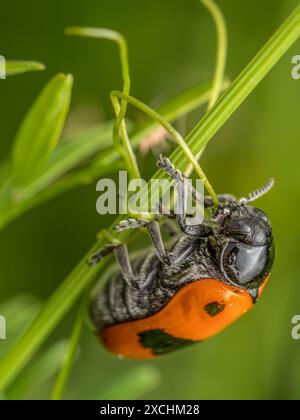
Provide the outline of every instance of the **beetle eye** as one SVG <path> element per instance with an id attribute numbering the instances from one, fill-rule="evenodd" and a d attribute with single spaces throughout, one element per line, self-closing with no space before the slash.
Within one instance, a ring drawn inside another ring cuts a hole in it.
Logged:
<path id="1" fill-rule="evenodd" d="M 250 247 L 244 244 L 236 242 L 229 242 L 224 249 L 221 256 L 221 265 L 222 271 L 228 280 L 235 284 L 245 287 L 247 287 L 254 282 L 258 281 L 264 277 L 264 272 L 268 266 L 269 255 L 265 248 L 266 247 Z"/>

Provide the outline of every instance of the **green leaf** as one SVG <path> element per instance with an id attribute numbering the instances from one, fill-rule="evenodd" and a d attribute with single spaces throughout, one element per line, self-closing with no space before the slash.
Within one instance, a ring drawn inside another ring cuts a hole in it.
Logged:
<path id="1" fill-rule="evenodd" d="M 15 142 L 12 155 L 12 180 L 14 185 L 18 187 L 26 185 L 33 181 L 43 169 L 47 163 L 51 155 L 56 147 L 62 131 L 69 108 L 73 81 L 72 75 L 67 75 L 59 74 L 50 81 L 43 90 L 24 119 L 18 132 Z"/>
<path id="2" fill-rule="evenodd" d="M 88 399 L 103 400 L 136 400 L 142 397 L 159 386 L 161 381 L 161 376 L 159 370 L 152 366 L 140 366 L 119 377 L 113 382 L 107 385 L 105 390 L 99 395 L 94 394 Z"/>
<path id="3" fill-rule="evenodd" d="M 107 122 L 105 124 L 95 127 L 66 139 L 59 144 L 52 154 L 40 175 L 27 187 L 18 192 L 18 200 L 24 200 L 31 197 L 50 186 L 69 171 L 86 162 L 111 143 L 111 134 L 113 126 L 113 122 Z"/>
<path id="4" fill-rule="evenodd" d="M 41 63 L 33 61 L 32 61 L 11 60 L 6 61 L 6 74 L 7 76 L 16 75 L 28 72 L 35 71 L 41 71 L 45 69 L 45 65 Z"/>

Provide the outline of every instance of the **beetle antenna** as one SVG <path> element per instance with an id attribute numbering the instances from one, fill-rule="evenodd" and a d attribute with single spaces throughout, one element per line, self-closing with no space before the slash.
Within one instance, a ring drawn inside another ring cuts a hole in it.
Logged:
<path id="1" fill-rule="evenodd" d="M 241 198 L 239 201 L 240 204 L 245 205 L 251 202 L 255 201 L 269 192 L 273 187 L 275 183 L 274 179 L 272 177 L 264 186 L 257 190 L 249 194 L 247 198 Z"/>

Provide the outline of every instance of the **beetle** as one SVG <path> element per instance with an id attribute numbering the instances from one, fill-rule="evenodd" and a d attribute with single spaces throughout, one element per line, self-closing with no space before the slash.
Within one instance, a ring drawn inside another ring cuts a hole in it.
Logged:
<path id="1" fill-rule="evenodd" d="M 90 307 L 90 315 L 98 335 L 108 350 L 119 356 L 136 359 L 154 358 L 186 346 L 209 338 L 222 330 L 252 308 L 259 298 L 269 278 L 274 259 L 274 244 L 271 223 L 266 214 L 249 204 L 268 192 L 273 187 L 273 179 L 262 188 L 239 200 L 231 195 L 219 195 L 219 205 L 215 206 L 210 198 L 205 198 L 204 203 L 205 207 L 210 213 L 210 217 L 200 225 L 189 225 L 181 193 L 178 197 L 180 209 L 176 217 L 181 233 L 168 251 L 165 247 L 162 239 L 159 223 L 155 220 L 133 219 L 125 220 L 114 228 L 118 232 L 132 228 L 146 228 L 151 238 L 155 250 L 136 260 L 131 264 L 126 245 L 121 243 L 109 245 L 92 256 L 88 263 L 92 266 L 113 251 L 116 257 L 121 271 L 107 282 L 103 289 L 93 297 Z M 168 158 L 161 155 L 158 159 L 158 166 L 166 172 L 175 182 L 179 191 L 184 192 L 185 185 L 183 175 L 173 165 Z"/>

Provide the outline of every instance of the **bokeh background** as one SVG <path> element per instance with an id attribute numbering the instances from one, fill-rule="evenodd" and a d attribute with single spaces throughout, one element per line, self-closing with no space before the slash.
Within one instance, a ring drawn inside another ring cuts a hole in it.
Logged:
<path id="1" fill-rule="evenodd" d="M 300 395 L 300 343 L 291 339 L 292 317 L 300 312 L 299 244 L 300 240 L 299 133 L 299 106 L 300 82 L 291 78 L 291 56 L 300 53 L 300 42 L 294 46 L 217 135 L 206 150 L 202 164 L 217 191 L 243 195 L 264 182 L 271 176 L 276 177 L 276 188 L 258 203 L 273 220 L 277 256 L 272 278 L 261 301 L 253 311 L 215 338 L 148 364 L 157 368 L 161 378 L 156 388 L 144 395 L 145 398 L 176 399 L 298 399 Z M 215 57 L 215 31 L 211 17 L 196 0 L 88 0 L 55 0 L 16 2 L 1 0 L 0 33 L 0 51 L 8 59 L 33 59 L 46 63 L 46 72 L 25 75 L 0 81 L 0 157 L 5 158 L 9 152 L 17 128 L 24 114 L 46 82 L 57 72 L 71 72 L 75 78 L 72 106 L 67 131 L 114 117 L 108 95 L 112 89 L 121 87 L 120 69 L 116 47 L 107 41 L 64 38 L 63 29 L 69 25 L 108 27 L 121 31 L 129 41 L 133 94 L 145 102 L 155 105 L 191 86 L 212 77 Z M 112 221 L 110 217 L 98 217 L 95 210 L 96 193 L 94 184 L 68 193 L 31 211 L 0 232 L 0 301 L 25 293 L 46 300 L 91 246 L 98 230 Z M 280 24 L 298 4 L 298 0 L 218 0 L 228 24 L 229 51 L 226 75 L 232 80 L 243 68 Z M 74 367 L 67 398 L 83 398 L 87 395 L 101 393 L 109 383 L 114 383 L 137 366 L 139 362 L 119 360 L 104 351 L 86 327 L 81 345 L 81 354 Z M 60 338 L 69 336 L 75 314 L 73 310 L 60 325 L 44 347 Z M 50 381 L 30 395 L 36 398 L 46 398 L 52 385 Z M 144 176 L 149 177 L 154 172 L 154 160 L 151 154 L 144 161 Z M 191 129 L 205 111 L 203 107 L 187 119 L 187 129 Z M 141 118 L 133 109 L 128 112 L 132 119 Z"/>

